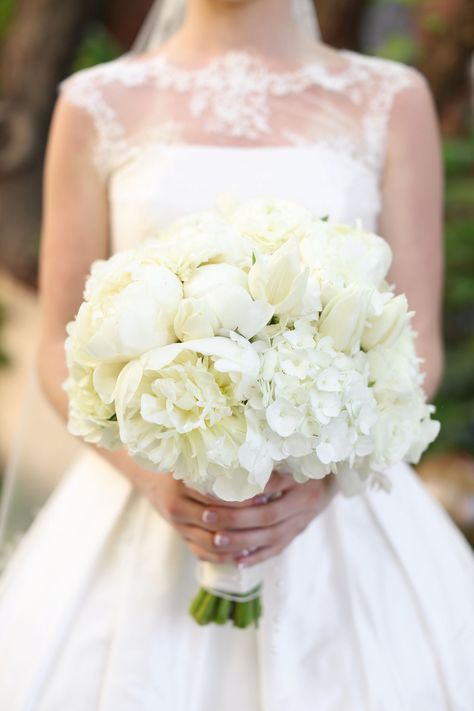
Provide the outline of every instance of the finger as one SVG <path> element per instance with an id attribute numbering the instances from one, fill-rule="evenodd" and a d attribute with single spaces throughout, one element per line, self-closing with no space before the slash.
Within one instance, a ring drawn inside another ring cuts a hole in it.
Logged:
<path id="1" fill-rule="evenodd" d="M 264 494 L 268 496 L 282 492 L 294 487 L 298 485 L 290 474 L 286 474 L 274 471 L 271 476 L 266 485 L 264 490 Z"/>
<path id="2" fill-rule="evenodd" d="M 301 510 L 307 505 L 307 495 L 299 486 L 285 491 L 278 498 L 258 506 L 254 505 L 246 508 L 216 507 L 203 510 L 203 519 L 216 531 L 221 530 L 230 531 L 252 529 L 273 526 L 285 520 Z"/>
<path id="3" fill-rule="evenodd" d="M 215 548 L 231 552 L 237 556 L 262 547 L 273 545 L 280 540 L 289 537 L 294 537 L 300 529 L 303 521 L 306 527 L 307 514 L 297 514 L 299 515 L 290 517 L 276 525 L 264 528 L 249 529 L 241 531 L 218 531 L 214 534 L 212 543 Z M 312 513 L 309 518 L 313 517 Z"/>
<path id="4" fill-rule="evenodd" d="M 205 549 L 194 543 L 189 541 L 185 541 L 188 547 L 191 551 L 199 560 L 219 564 L 235 564 L 235 560 L 234 557 L 228 554 L 210 552 Z"/>
<path id="5" fill-rule="evenodd" d="M 205 495 L 189 487 L 184 486 L 183 495 L 191 500 L 196 501 L 208 507 L 213 507 L 217 506 L 235 508 L 244 508 L 256 504 L 261 503 L 262 495 L 257 495 L 251 498 L 241 502 L 228 502 L 211 495 Z M 268 497 L 262 497 L 266 501 Z"/>
<path id="6" fill-rule="evenodd" d="M 265 561 L 280 554 L 292 540 L 290 539 L 268 546 L 263 547 L 251 552 L 248 556 L 236 558 L 234 562 L 240 567 L 240 566 L 244 568 L 251 567 L 257 564 Z"/>

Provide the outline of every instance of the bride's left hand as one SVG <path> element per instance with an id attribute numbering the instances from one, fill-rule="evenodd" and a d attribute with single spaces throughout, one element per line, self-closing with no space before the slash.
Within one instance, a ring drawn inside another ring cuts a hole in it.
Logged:
<path id="1" fill-rule="evenodd" d="M 292 478 L 274 472 L 263 494 L 241 504 L 228 504 L 211 497 L 204 496 L 196 492 L 187 494 L 207 507 L 203 518 L 212 524 L 214 532 L 202 531 L 202 540 L 194 544 L 195 552 L 198 557 L 219 562 L 220 556 L 227 559 L 232 556 L 236 563 L 245 566 L 250 566 L 275 556 L 288 546 L 330 502 L 337 490 L 333 474 L 321 480 L 311 480 L 303 484 L 297 484 Z"/>

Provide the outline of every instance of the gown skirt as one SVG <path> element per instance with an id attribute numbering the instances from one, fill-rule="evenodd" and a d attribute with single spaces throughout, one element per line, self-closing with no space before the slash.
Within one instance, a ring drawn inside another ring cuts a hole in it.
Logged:
<path id="1" fill-rule="evenodd" d="M 198 627 L 186 612 L 196 590 L 194 558 L 171 527 L 119 472 L 93 451 L 87 451 L 74 462 L 24 538 L 3 575 L 0 586 L 0 710 L 7 711 L 312 711 L 470 711 L 474 708 L 474 558 L 463 538 L 408 465 L 400 464 L 390 470 L 393 492 L 372 491 L 348 500 L 338 492 L 331 503 L 285 551 L 265 565 L 263 620 L 258 629 L 241 630 L 219 626 Z"/>

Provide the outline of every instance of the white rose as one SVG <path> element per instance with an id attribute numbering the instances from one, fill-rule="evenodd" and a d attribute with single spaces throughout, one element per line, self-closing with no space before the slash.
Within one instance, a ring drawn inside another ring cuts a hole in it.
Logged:
<path id="1" fill-rule="evenodd" d="M 367 322 L 361 338 L 361 345 L 364 350 L 369 350 L 379 345 L 381 345 L 389 347 L 394 344 L 399 337 L 409 321 L 408 306 L 405 295 L 399 295 L 386 303 L 381 314 L 370 318 Z"/>
<path id="2" fill-rule="evenodd" d="M 110 260 L 111 264 L 99 264 L 86 288 L 87 301 L 83 302 L 76 317 L 71 334 L 77 345 L 77 352 L 81 350 L 90 357 L 99 361 L 122 361 L 136 356 L 155 347 L 176 341 L 173 323 L 182 295 L 182 282 L 168 269 L 150 260 L 150 254 L 139 250 Z"/>
<path id="3" fill-rule="evenodd" d="M 234 266 L 225 264 L 212 264 L 199 267 L 184 286 L 185 297 L 196 299 L 206 308 L 208 314 L 212 314 L 213 318 L 208 318 L 208 323 L 213 325 L 215 335 L 222 329 L 237 331 L 246 338 L 251 338 L 267 324 L 272 317 L 274 312 L 272 307 L 264 300 L 253 300 L 247 289 L 248 275 L 242 270 Z"/>
<path id="4" fill-rule="evenodd" d="M 272 253 L 291 238 L 301 239 L 310 233 L 313 219 L 311 213 L 303 207 L 288 201 L 261 198 L 245 202 L 238 206 L 230 218 L 232 222 L 248 240 L 254 244 L 263 252 Z"/>
<path id="5" fill-rule="evenodd" d="M 368 317 L 373 311 L 373 305 L 374 290 L 353 286 L 347 288 L 339 295 L 330 300 L 321 313 L 319 324 L 319 332 L 322 337 L 327 336 L 331 337 L 335 349 L 350 354 L 354 353 L 360 348 L 360 341 Z"/>
<path id="6" fill-rule="evenodd" d="M 320 308 L 319 285 L 313 280 L 309 281 L 309 270 L 301 266 L 298 242 L 293 238 L 269 256 L 259 254 L 255 254 L 255 262 L 248 274 L 248 280 L 250 292 L 255 299 L 262 299 L 273 305 L 276 315 L 293 314 L 304 315 L 308 312 L 315 316 Z"/>

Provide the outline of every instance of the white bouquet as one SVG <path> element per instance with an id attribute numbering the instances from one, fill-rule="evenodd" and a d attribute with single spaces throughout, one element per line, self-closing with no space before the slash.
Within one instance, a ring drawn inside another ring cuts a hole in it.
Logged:
<path id="1" fill-rule="evenodd" d="M 383 239 L 356 226 L 337 225 L 314 217 L 304 208 L 284 201 L 255 200 L 180 219 L 156 239 L 93 265 L 77 317 L 69 326 L 66 348 L 69 377 L 64 385 L 69 397 L 69 430 L 87 441 L 109 448 L 123 447 L 148 470 L 171 473 L 196 490 L 229 501 L 243 501 L 263 492 L 273 470 L 290 473 L 298 483 L 334 474 L 343 494 L 355 495 L 371 484 L 389 489 L 386 469 L 399 461 L 416 462 L 438 432 L 439 424 L 430 418 L 433 408 L 426 403 L 406 298 L 395 293 L 385 280 L 391 261 L 391 249 Z M 256 623 L 261 613 L 259 565 L 241 572 L 235 567 L 202 563 L 199 567 L 201 588 L 190 609 L 198 623 L 233 621 L 238 627 Z"/>

